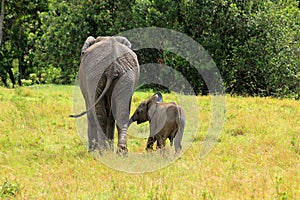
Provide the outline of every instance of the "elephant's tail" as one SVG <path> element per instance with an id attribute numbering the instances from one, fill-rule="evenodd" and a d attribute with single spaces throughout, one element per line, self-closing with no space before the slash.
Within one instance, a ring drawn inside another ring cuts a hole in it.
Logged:
<path id="1" fill-rule="evenodd" d="M 88 110 L 83 112 L 79 114 L 68 115 L 70 116 L 68 117 L 76 118 L 80 117 L 86 114 L 87 114 Z"/>
<path id="2" fill-rule="evenodd" d="M 86 114 L 94 108 L 95 106 L 101 99 L 105 94 L 109 88 L 112 83 L 113 79 L 108 79 L 105 87 L 102 92 L 102 94 L 101 94 L 93 105 L 85 111 L 79 114 L 68 115 L 70 116 L 68 117 L 76 118 L 80 117 Z"/>

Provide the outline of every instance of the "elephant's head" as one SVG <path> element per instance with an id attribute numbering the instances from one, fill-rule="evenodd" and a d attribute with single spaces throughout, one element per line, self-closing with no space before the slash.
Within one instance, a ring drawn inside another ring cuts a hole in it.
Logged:
<path id="1" fill-rule="evenodd" d="M 152 106 L 156 104 L 158 102 L 162 102 L 162 96 L 159 92 L 155 94 L 147 100 L 143 101 L 138 107 L 134 113 L 131 117 L 129 121 L 128 126 L 130 126 L 130 124 L 136 121 L 138 125 L 139 124 L 147 121 L 150 119 L 149 115 L 149 111 L 151 107 Z"/>

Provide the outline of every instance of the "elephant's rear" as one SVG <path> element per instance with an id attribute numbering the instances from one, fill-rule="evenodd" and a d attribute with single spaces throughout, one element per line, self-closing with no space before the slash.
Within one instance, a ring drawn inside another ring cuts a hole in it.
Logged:
<path id="1" fill-rule="evenodd" d="M 123 73 L 130 72 L 135 75 L 134 80 L 133 79 L 135 86 L 139 77 L 139 66 L 136 54 L 132 50 L 126 46 L 112 39 L 108 39 L 103 41 L 92 44 L 89 48 L 88 47 L 82 56 L 78 75 L 81 88 L 83 94 L 86 100 L 88 99 L 87 106 L 88 108 L 95 100 L 95 95 L 97 86 L 101 78 L 109 66 L 113 64 L 119 67 L 118 72 Z M 123 66 L 122 62 L 124 62 L 124 66 Z"/>

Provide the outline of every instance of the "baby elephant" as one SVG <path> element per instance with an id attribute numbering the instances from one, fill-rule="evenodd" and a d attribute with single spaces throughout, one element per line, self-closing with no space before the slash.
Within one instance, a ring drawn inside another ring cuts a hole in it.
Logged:
<path id="1" fill-rule="evenodd" d="M 130 119 L 128 126 L 135 121 L 139 124 L 144 122 L 149 121 L 150 125 L 150 135 L 147 142 L 146 150 L 152 150 L 155 142 L 157 141 L 157 148 L 163 148 L 166 143 L 166 139 L 169 138 L 171 146 L 173 145 L 173 138 L 174 140 L 175 152 L 178 153 L 182 148 L 181 143 L 186 120 L 185 115 L 183 108 L 178 105 L 174 102 L 168 103 L 162 103 L 162 95 L 159 93 L 157 93 L 147 100 L 143 101 L 138 107 Z"/>

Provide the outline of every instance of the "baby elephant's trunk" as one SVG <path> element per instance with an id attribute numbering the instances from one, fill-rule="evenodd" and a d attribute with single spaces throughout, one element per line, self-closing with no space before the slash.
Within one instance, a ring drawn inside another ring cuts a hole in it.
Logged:
<path id="1" fill-rule="evenodd" d="M 132 118 L 130 118 L 128 122 L 128 127 L 134 122 Z"/>

